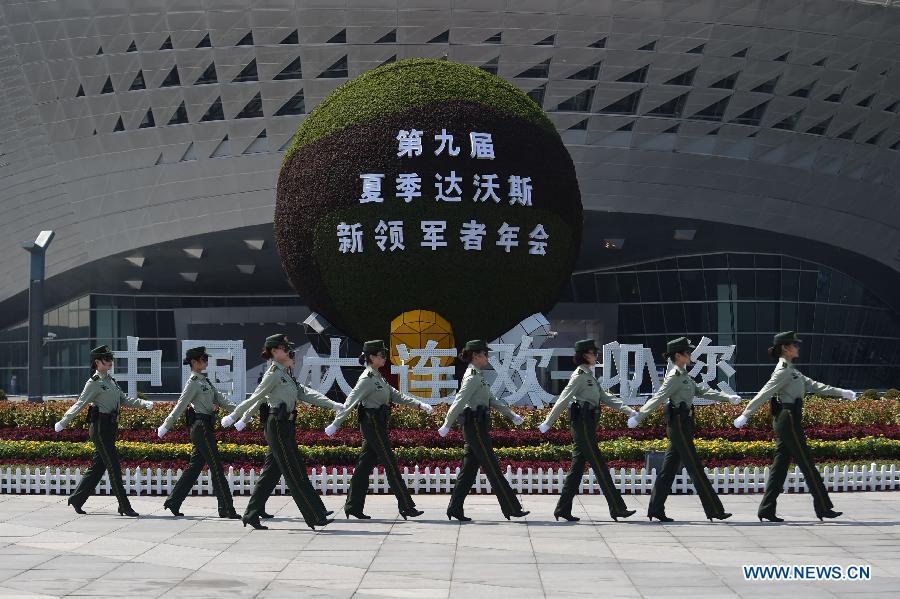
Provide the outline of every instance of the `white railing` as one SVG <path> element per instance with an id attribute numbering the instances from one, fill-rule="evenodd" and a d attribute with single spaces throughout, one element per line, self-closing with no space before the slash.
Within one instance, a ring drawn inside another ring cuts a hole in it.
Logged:
<path id="1" fill-rule="evenodd" d="M 4 467 L 0 471 L 0 494 L 48 494 L 67 495 L 73 492 L 81 478 L 81 470 L 77 468 Z M 825 467 L 821 470 L 826 489 L 837 492 L 893 490 L 900 489 L 900 472 L 895 464 L 872 464 L 859 466 Z M 726 467 L 705 470 L 718 494 L 742 494 L 763 492 L 770 468 Z M 505 476 L 517 493 L 534 494 L 555 494 L 561 491 L 566 473 L 564 469 L 515 469 L 507 467 Z M 170 492 L 182 471 L 157 468 L 134 468 L 123 471 L 123 482 L 130 495 L 164 495 Z M 416 468 L 404 468 L 403 476 L 412 494 L 450 493 L 460 469 Z M 655 469 L 648 473 L 643 469 L 610 469 L 615 484 L 624 494 L 650 494 L 656 476 Z M 345 494 L 349 486 L 351 475 L 347 468 L 329 468 L 313 468 L 309 476 L 314 487 L 323 494 Z M 228 467 L 227 478 L 233 493 L 239 495 L 249 495 L 254 488 L 258 474 L 255 469 L 235 469 Z M 784 485 L 785 492 L 805 492 L 807 488 L 801 472 L 796 466 L 788 475 Z M 696 493 L 685 469 L 674 478 L 673 493 Z M 582 476 L 581 492 L 589 494 L 603 493 L 593 471 Z M 211 479 L 207 470 L 201 474 L 193 489 L 193 494 L 212 495 Z M 373 471 L 371 487 L 374 493 L 389 493 L 389 487 L 385 474 Z M 473 487 L 476 493 L 490 493 L 490 485 L 485 475 L 480 472 Z M 109 478 L 105 474 L 96 490 L 102 494 L 110 494 Z M 283 477 L 274 492 L 284 495 L 287 491 Z"/>

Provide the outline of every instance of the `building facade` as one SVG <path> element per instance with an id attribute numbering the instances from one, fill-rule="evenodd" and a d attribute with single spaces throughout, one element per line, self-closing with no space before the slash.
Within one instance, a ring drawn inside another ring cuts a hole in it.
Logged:
<path id="1" fill-rule="evenodd" d="M 45 2 L 4 0 L 0 13 L 0 388 L 25 392 L 28 265 L 21 243 L 48 227 L 58 233 L 47 255 L 47 393 L 76 393 L 84 378 L 89 347 L 104 342 L 123 349 L 126 335 L 142 336 L 142 347 L 163 349 L 166 391 L 177 389 L 177 338 L 242 338 L 253 349 L 266 329 L 294 327 L 308 314 L 281 271 L 272 233 L 274 189 L 282 153 L 303 117 L 339 84 L 385 62 L 413 57 L 445 57 L 494 72 L 530 95 L 556 125 L 576 164 L 585 212 L 582 254 L 554 324 L 576 336 L 579 331 L 647 345 L 658 354 L 668 336 L 707 335 L 720 344 L 737 343 L 735 388 L 752 392 L 771 368 L 763 354 L 773 332 L 793 328 L 809 340 L 803 356 L 807 373 L 847 387 L 896 387 L 900 368 L 900 121 L 900 7 L 897 3 L 837 0 L 729 2 L 575 1 L 534 2 L 398 0 L 334 2 Z M 596 306 L 613 306 L 614 320 L 591 321 Z"/>

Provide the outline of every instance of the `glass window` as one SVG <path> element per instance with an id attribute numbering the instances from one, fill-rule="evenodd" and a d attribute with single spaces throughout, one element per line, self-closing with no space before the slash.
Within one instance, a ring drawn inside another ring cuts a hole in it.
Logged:
<path id="1" fill-rule="evenodd" d="M 736 342 L 736 351 L 734 359 L 734 363 L 738 364 L 741 363 L 757 363 L 759 358 L 756 354 L 757 344 L 754 334 L 738 334 Z"/>
<path id="2" fill-rule="evenodd" d="M 667 333 L 674 335 L 681 333 L 686 330 L 686 327 L 683 308 L 683 304 L 679 303 L 663 304 L 663 309 Z"/>
<path id="3" fill-rule="evenodd" d="M 843 330 L 843 323 L 847 316 L 847 307 L 831 305 L 827 307 L 825 331 L 827 333 L 841 333 Z"/>
<path id="4" fill-rule="evenodd" d="M 577 302 L 594 302 L 598 299 L 594 285 L 594 275 L 590 274 L 579 274 L 572 277 L 575 295 Z"/>
<path id="5" fill-rule="evenodd" d="M 799 271 L 785 270 L 781 270 L 780 296 L 782 300 L 792 302 L 798 301 L 799 289 L 799 279 L 800 275 Z"/>
<path id="6" fill-rule="evenodd" d="M 616 274 L 597 274 L 595 278 L 595 286 L 597 290 L 597 302 L 617 303 L 619 300 L 617 278 Z"/>
<path id="7" fill-rule="evenodd" d="M 775 332 L 777 328 L 776 321 L 778 310 L 778 304 L 774 302 L 760 302 L 756 305 L 757 325 L 757 330 L 761 332 Z"/>
<path id="8" fill-rule="evenodd" d="M 752 254 L 747 254 L 733 253 L 728 255 L 729 267 L 733 269 L 736 268 L 747 268 L 751 269 L 755 268 L 754 262 L 754 258 Z"/>
<path id="9" fill-rule="evenodd" d="M 827 306 L 824 304 L 815 304 L 815 311 L 812 331 L 820 333 L 825 332 L 827 312 Z"/>
<path id="10" fill-rule="evenodd" d="M 637 275 L 640 288 L 640 296 L 642 302 L 656 302 L 661 300 L 661 296 L 657 274 L 656 272 L 642 272 Z M 650 329 L 659 331 L 664 330 L 661 328 L 657 329 Z"/>
<path id="11" fill-rule="evenodd" d="M 704 302 L 696 303 L 685 303 L 684 307 L 686 323 L 686 332 L 693 335 L 700 334 L 707 334 L 711 332 L 711 327 L 709 326 L 708 313 L 708 304 Z"/>
<path id="12" fill-rule="evenodd" d="M 170 311 L 159 311 L 157 315 L 158 333 L 159 337 L 166 338 L 172 338 L 176 337 L 174 318 L 174 313 Z"/>
<path id="13" fill-rule="evenodd" d="M 818 273 L 816 272 L 805 271 L 800 273 L 799 294 L 800 301 L 816 301 L 816 291 L 818 283 Z"/>
<path id="14" fill-rule="evenodd" d="M 156 309 L 156 296 L 137 296 L 134 298 L 135 302 L 135 307 L 139 309 Z"/>
<path id="15" fill-rule="evenodd" d="M 823 302 L 827 302 L 829 297 L 829 293 L 831 282 L 831 272 L 829 269 L 821 268 L 818 273 L 816 283 L 816 301 Z"/>
<path id="16" fill-rule="evenodd" d="M 763 300 L 777 300 L 780 296 L 780 272 L 773 270 L 761 270 L 756 272 L 756 298 Z"/>
<path id="17" fill-rule="evenodd" d="M 737 270 L 731 272 L 736 292 L 737 299 L 747 300 L 755 298 L 755 273 L 750 270 Z"/>
<path id="18" fill-rule="evenodd" d="M 694 301 L 706 299 L 704 280 L 702 271 L 696 270 L 679 271 L 682 294 L 685 301 Z"/>
<path id="19" fill-rule="evenodd" d="M 677 271 L 661 271 L 657 273 L 660 286 L 661 296 L 664 301 L 681 302 L 682 298 L 680 287 L 680 281 Z"/>
<path id="20" fill-rule="evenodd" d="M 665 332 L 665 328 L 663 314 L 663 309 L 661 305 L 657 304 L 643 304 L 643 314 L 645 330 L 648 334 Z"/>
<path id="21" fill-rule="evenodd" d="M 624 334 L 642 334 L 644 330 L 641 307 L 640 305 L 620 305 L 619 312 L 620 321 L 619 328 L 620 332 Z"/>
<path id="22" fill-rule="evenodd" d="M 737 304 L 738 310 L 738 330 L 750 332 L 758 330 L 756 323 L 755 304 L 752 302 L 740 302 Z"/>
<path id="23" fill-rule="evenodd" d="M 781 255 L 757 254 L 755 257 L 755 267 L 759 269 L 765 269 L 770 268 L 777 269 L 781 268 Z"/>
<path id="24" fill-rule="evenodd" d="M 704 269 L 720 268 L 723 269 L 728 268 L 727 254 L 718 253 L 720 254 L 710 254 L 702 256 L 702 264 Z"/>
<path id="25" fill-rule="evenodd" d="M 635 273 L 622 273 L 618 275 L 618 283 L 620 298 L 620 302 L 639 302 L 640 300 L 638 281 Z"/>
<path id="26" fill-rule="evenodd" d="M 798 304 L 790 302 L 782 302 L 780 305 L 780 317 L 776 328 L 780 331 L 787 330 L 800 330 L 797 317 L 798 309 Z"/>
<path id="27" fill-rule="evenodd" d="M 799 270 L 801 267 L 801 261 L 795 258 L 788 256 L 782 256 L 782 267 L 785 269 L 794 269 Z"/>

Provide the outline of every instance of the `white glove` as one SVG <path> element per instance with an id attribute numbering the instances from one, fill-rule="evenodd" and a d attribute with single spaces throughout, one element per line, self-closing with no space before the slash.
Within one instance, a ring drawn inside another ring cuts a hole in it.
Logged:
<path id="1" fill-rule="evenodd" d="M 328 425 L 325 429 L 325 434 L 329 437 L 331 437 L 336 433 L 337 427 L 334 423 Z"/>
<path id="2" fill-rule="evenodd" d="M 153 406 L 153 402 L 144 400 L 141 405 L 146 409 L 148 410 L 152 410 Z"/>
<path id="3" fill-rule="evenodd" d="M 857 399 L 857 395 L 854 391 L 846 389 L 842 389 L 841 392 L 842 399 L 854 401 Z"/>
<path id="4" fill-rule="evenodd" d="M 64 427 L 62 421 L 61 421 L 54 423 L 54 431 L 58 433 L 62 431 Z"/>
<path id="5" fill-rule="evenodd" d="M 159 426 L 157 430 L 158 436 L 161 440 L 169 431 L 165 426 L 161 425 L 162 426 Z"/>
<path id="6" fill-rule="evenodd" d="M 239 431 L 242 431 L 247 426 L 247 422 L 242 419 L 241 419 L 234 424 L 235 429 Z"/>
<path id="7" fill-rule="evenodd" d="M 428 404 L 423 402 L 419 402 L 419 407 L 420 409 L 428 414 L 432 414 L 433 410 L 432 406 Z"/>
<path id="8" fill-rule="evenodd" d="M 639 414 L 639 412 L 633 409 L 630 409 L 629 413 L 628 411 L 628 416 L 631 417 L 637 418 Z"/>
<path id="9" fill-rule="evenodd" d="M 733 423 L 736 428 L 741 428 L 745 426 L 748 422 L 748 417 L 742 414 L 735 419 Z"/>
<path id="10" fill-rule="evenodd" d="M 514 413 L 511 419 L 511 422 L 516 426 L 520 425 L 524 422 L 524 418 L 523 417 L 519 415 Z"/>
<path id="11" fill-rule="evenodd" d="M 235 422 L 232 416 L 231 415 L 227 415 L 221 419 L 221 425 L 226 428 L 232 426 Z"/>
<path id="12" fill-rule="evenodd" d="M 447 425 L 442 425 L 438 430 L 439 435 L 442 437 L 446 437 L 449 432 L 449 427 L 445 426 Z"/>
<path id="13" fill-rule="evenodd" d="M 741 397 L 739 395 L 735 394 L 730 394 L 728 397 L 729 402 L 733 405 L 737 405 L 742 402 L 741 401 Z"/>
<path id="14" fill-rule="evenodd" d="M 627 422 L 627 426 L 630 428 L 634 428 L 638 426 L 638 418 L 636 415 L 630 417 Z"/>
<path id="15" fill-rule="evenodd" d="M 551 425 L 545 421 L 540 424 L 538 428 L 541 433 L 546 433 L 551 427 Z"/>
<path id="16" fill-rule="evenodd" d="M 331 409 L 335 412 L 341 412 L 344 408 L 344 404 L 339 403 L 337 402 L 331 401 Z"/>

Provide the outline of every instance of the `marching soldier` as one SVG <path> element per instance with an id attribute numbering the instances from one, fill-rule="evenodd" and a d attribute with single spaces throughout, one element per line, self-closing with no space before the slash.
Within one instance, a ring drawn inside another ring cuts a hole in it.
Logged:
<path id="1" fill-rule="evenodd" d="M 91 463 L 68 502 L 78 514 L 86 514 L 82 507 L 102 478 L 104 470 L 108 472 L 111 487 L 118 500 L 118 514 L 133 517 L 140 515 L 132 509 L 123 484 L 120 464 L 115 444 L 119 408 L 121 404 L 131 407 L 141 407 L 152 409 L 152 402 L 128 397 L 108 372 L 112 368 L 114 354 L 106 344 L 91 350 L 90 355 L 92 373 L 77 401 L 55 425 L 55 431 L 60 432 L 86 405 L 90 404 L 87 420 L 90 424 L 89 435 L 95 447 Z"/>
<path id="2" fill-rule="evenodd" d="M 460 474 L 456 482 L 447 511 L 448 520 L 454 518 L 464 522 L 472 519 L 464 515 L 464 502 L 475 480 L 480 465 L 484 469 L 501 507 L 502 513 L 506 518 L 527 516 L 530 511 L 524 511 L 515 493 L 502 473 L 491 443 L 489 432 L 491 407 L 495 408 L 516 425 L 520 425 L 524 419 L 513 411 L 506 403 L 495 398 L 481 371 L 488 363 L 488 345 L 482 340 L 471 340 L 466 343 L 459 359 L 469 364 L 454 402 L 449 409 L 445 420 L 439 431 L 440 436 L 446 436 L 458 417 L 462 415 L 465 440 L 465 451 Z"/>
<path id="3" fill-rule="evenodd" d="M 187 424 L 193 447 L 188 466 L 177 482 L 164 506 L 175 516 L 182 516 L 180 506 L 193 487 L 204 465 L 208 465 L 214 492 L 217 498 L 219 518 L 240 519 L 235 510 L 230 487 L 224 475 L 214 431 L 214 413 L 216 404 L 223 409 L 232 409 L 236 406 L 226 399 L 213 385 L 203 373 L 208 366 L 208 355 L 204 346 L 187 349 L 183 363 L 191 367 L 192 372 L 177 403 L 158 430 L 158 438 L 163 438 L 171 429 L 182 414 L 186 414 Z"/>
<path id="4" fill-rule="evenodd" d="M 770 404 L 776 441 L 775 457 L 758 511 L 759 521 L 765 519 L 774 522 L 785 521 L 776 515 L 777 498 L 782 491 L 788 468 L 792 459 L 796 461 L 803 474 L 813 499 L 815 512 L 820 521 L 824 518 L 836 518 L 843 513 L 834 510 L 822 478 L 811 457 L 802 426 L 802 410 L 803 398 L 807 393 L 856 400 L 856 394 L 851 390 L 834 387 L 815 381 L 804 375 L 793 366 L 793 361 L 799 357 L 801 340 L 793 330 L 776 334 L 773 339 L 773 346 L 768 349 L 769 357 L 778 362 L 768 382 L 748 404 L 744 411 L 733 423 L 738 428 L 745 426 L 753 412 L 768 400 Z"/>
<path id="5" fill-rule="evenodd" d="M 654 517 L 663 522 L 670 522 L 674 520 L 665 514 L 665 503 L 677 471 L 682 463 L 686 467 L 703 506 L 706 516 L 710 521 L 714 519 L 725 520 L 732 515 L 725 510 L 706 474 L 693 442 L 694 421 L 693 416 L 693 399 L 697 397 L 721 402 L 726 401 L 736 404 L 740 402 L 740 396 L 727 394 L 696 383 L 686 372 L 694 346 L 685 336 L 668 342 L 665 357 L 673 362 L 674 366 L 668 371 L 659 389 L 642 407 L 636 416 L 629 418 L 628 426 L 632 428 L 636 426 L 664 401 L 667 426 L 668 445 L 661 472 L 657 475 L 652 491 L 647 516 L 651 521 Z"/>
<path id="6" fill-rule="evenodd" d="M 242 520 L 245 526 L 249 524 L 256 529 L 268 529 L 259 522 L 267 499 L 283 474 L 295 502 L 308 526 L 313 529 L 317 526 L 324 526 L 333 521 L 326 517 L 331 514 L 326 508 L 308 478 L 305 462 L 298 448 L 295 435 L 296 406 L 299 401 L 337 411 L 343 407 L 316 391 L 299 384 L 288 371 L 294 364 L 294 346 L 284 334 L 275 334 L 266 339 L 262 357 L 273 361 L 256 390 L 229 415 L 222 418 L 222 425 L 228 427 L 240 421 L 240 430 L 245 426 L 248 418 L 265 402 L 268 408 L 265 426 L 268 449 L 273 459 L 267 460 L 258 480 Z"/>
<path id="7" fill-rule="evenodd" d="M 353 516 L 359 519 L 369 519 L 364 510 L 370 472 L 377 463 L 383 465 L 392 491 L 397 498 L 400 515 L 405 519 L 422 515 L 422 511 L 417 509 L 399 470 L 390 441 L 388 427 L 391 402 L 414 406 L 430 414 L 432 410 L 431 406 L 411 396 L 401 393 L 386 382 L 379 371 L 386 363 L 390 350 L 382 339 L 364 342 L 363 351 L 359 359 L 366 367 L 344 404 L 344 408 L 324 431 L 331 437 L 355 408 L 358 412 L 359 423 L 363 438 L 361 453 L 352 477 L 344 510 L 346 517 Z"/>
<path id="8" fill-rule="evenodd" d="M 600 402 L 631 417 L 636 416 L 637 412 L 605 392 L 593 374 L 593 368 L 597 361 L 599 349 L 593 339 L 576 341 L 574 361 L 578 365 L 548 416 L 538 429 L 545 434 L 568 406 L 569 410 L 571 433 L 574 441 L 572 462 L 554 513 L 555 520 L 580 521 L 578 517 L 571 515 L 573 498 L 578 493 L 586 462 L 590 464 L 601 485 L 609 507 L 611 517 L 615 520 L 633 515 L 636 511 L 627 509 L 621 494 L 614 484 L 606 461 L 599 451 L 596 439 L 597 418 L 599 414 Z"/>

